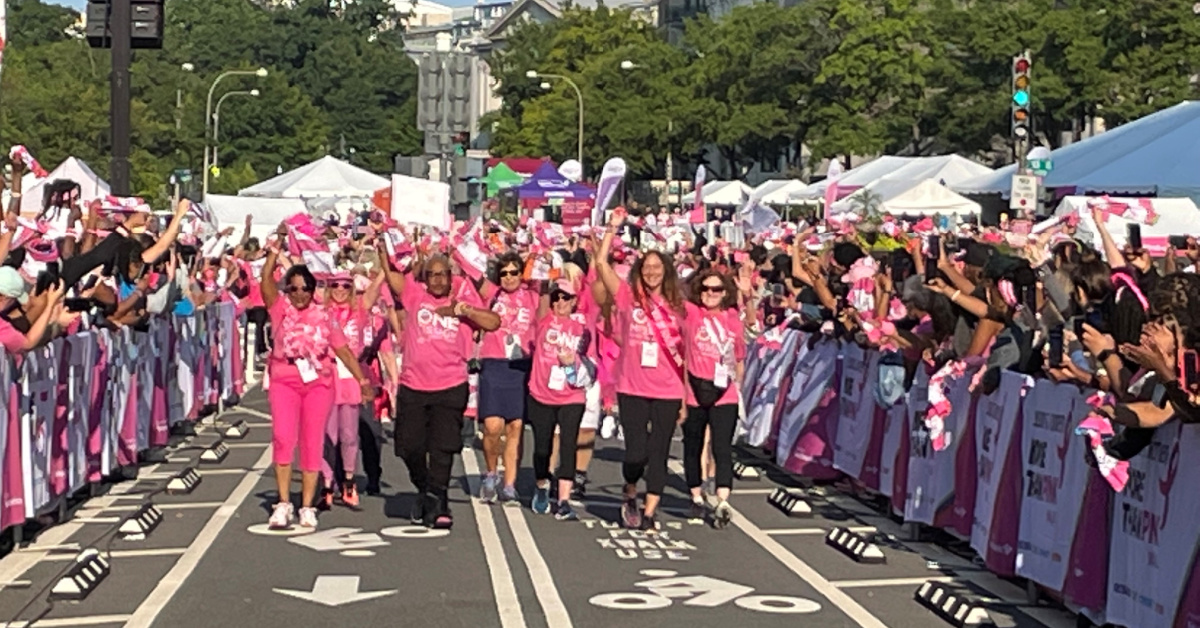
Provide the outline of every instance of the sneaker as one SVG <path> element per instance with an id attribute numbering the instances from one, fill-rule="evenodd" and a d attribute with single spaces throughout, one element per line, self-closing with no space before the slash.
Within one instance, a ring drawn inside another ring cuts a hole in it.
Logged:
<path id="1" fill-rule="evenodd" d="M 366 495 L 376 496 L 382 493 L 380 482 L 379 478 L 369 478 L 366 484 L 365 491 Z"/>
<path id="2" fill-rule="evenodd" d="M 332 488 L 328 488 L 323 490 L 318 502 L 317 506 L 324 510 L 328 510 L 332 509 L 334 498 L 334 492 Z"/>
<path id="3" fill-rule="evenodd" d="M 641 529 L 643 522 L 642 512 L 639 507 L 636 497 L 634 498 L 627 498 L 623 503 L 621 509 L 621 518 L 624 525 L 627 529 Z"/>
<path id="4" fill-rule="evenodd" d="M 617 423 L 615 417 L 609 414 L 602 417 L 599 433 L 601 438 L 605 440 L 610 440 L 616 435 L 617 427 Z"/>
<path id="5" fill-rule="evenodd" d="M 426 523 L 427 526 L 435 529 L 450 529 L 453 525 L 453 519 L 449 507 L 448 496 L 445 492 L 438 496 L 430 495 L 427 501 L 426 508 L 427 513 L 433 512 L 434 516 L 430 518 L 427 514 Z"/>
<path id="6" fill-rule="evenodd" d="M 357 487 L 354 483 L 348 481 L 347 485 L 343 488 L 342 495 L 342 499 L 346 506 L 355 509 L 359 507 L 360 503 L 360 499 L 358 494 Z"/>
<path id="7" fill-rule="evenodd" d="M 722 529 L 729 525 L 733 515 L 731 506 L 726 501 L 722 500 L 717 505 L 714 510 L 713 516 L 714 526 L 718 529 Z"/>
<path id="8" fill-rule="evenodd" d="M 437 495 L 433 494 L 427 494 L 423 496 L 423 515 L 422 524 L 427 527 L 431 528 L 436 527 L 438 519 L 442 512 L 443 508 L 441 501 Z"/>
<path id="9" fill-rule="evenodd" d="M 312 507 L 302 507 L 299 512 L 299 525 L 302 527 L 313 529 L 317 528 L 317 509 Z"/>
<path id="10" fill-rule="evenodd" d="M 425 515 L 425 505 L 426 495 L 423 493 L 419 493 L 416 497 L 410 511 L 410 521 L 417 526 L 423 524 Z"/>
<path id="11" fill-rule="evenodd" d="M 642 515 L 639 529 L 645 532 L 657 533 L 659 527 L 654 515 Z"/>
<path id="12" fill-rule="evenodd" d="M 548 514 L 550 510 L 549 487 L 537 487 L 531 502 L 531 507 L 534 512 L 538 514 Z"/>
<path id="13" fill-rule="evenodd" d="M 579 518 L 570 505 L 568 501 L 564 500 L 559 502 L 555 516 L 556 519 L 562 521 L 575 521 Z"/>
<path id="14" fill-rule="evenodd" d="M 289 502 L 279 502 L 274 507 L 268 521 L 269 528 L 277 530 L 290 528 L 294 517 L 294 506 Z"/>
<path id="15" fill-rule="evenodd" d="M 488 473 L 482 479 L 480 491 L 480 500 L 485 503 L 490 504 L 495 503 L 497 496 L 497 486 L 499 483 L 499 478 L 497 474 L 493 473 Z"/>
<path id="16" fill-rule="evenodd" d="M 505 486 L 500 490 L 499 497 L 499 502 L 505 505 L 514 505 L 519 506 L 519 496 L 514 486 Z"/>
<path id="17" fill-rule="evenodd" d="M 692 498 L 689 514 L 689 519 L 703 519 L 707 513 L 707 507 L 702 498 Z"/>

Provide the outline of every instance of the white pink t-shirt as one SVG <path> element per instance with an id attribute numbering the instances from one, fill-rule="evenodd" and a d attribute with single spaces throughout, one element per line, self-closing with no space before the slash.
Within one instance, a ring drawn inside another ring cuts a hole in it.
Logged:
<path id="1" fill-rule="evenodd" d="M 492 286 L 493 292 L 488 305 L 501 319 L 500 327 L 494 331 L 484 333 L 480 353 L 481 359 L 508 359 L 508 351 L 506 345 L 506 339 L 511 336 L 516 339 L 526 357 L 532 352 L 533 348 L 537 312 L 539 304 L 539 295 L 525 285 L 512 292 L 506 292 L 498 287 Z"/>
<path id="2" fill-rule="evenodd" d="M 334 325 L 342 330 L 351 351 L 356 357 L 360 357 L 367 341 L 366 336 L 370 334 L 369 314 L 360 307 L 351 307 L 350 303 L 336 303 L 331 301 L 324 306 Z M 337 374 L 334 387 L 334 404 L 358 404 L 362 402 L 361 387 L 353 377 L 349 369 L 339 363 L 335 365 Z"/>
<path id="3" fill-rule="evenodd" d="M 643 309 L 642 304 L 635 303 L 631 287 L 626 283 L 622 283 L 615 300 L 618 334 L 620 338 L 621 353 L 618 359 L 617 393 L 653 399 L 680 400 L 684 397 L 682 374 L 668 350 L 659 340 L 651 313 Z M 675 336 L 680 333 L 679 316 L 660 297 L 652 307 L 661 307 L 665 313 L 668 326 L 675 330 Z M 684 349 L 680 345 L 677 349 L 681 356 Z M 662 340 L 669 342 L 671 337 L 667 335 Z M 647 304 L 653 298 L 646 295 Z"/>
<path id="4" fill-rule="evenodd" d="M 549 312 L 538 322 L 534 336 L 533 361 L 529 385 L 530 395 L 540 403 L 556 406 L 585 403 L 587 390 L 572 386 L 565 381 L 565 373 L 555 369 L 560 366 L 559 353 L 564 351 L 577 352 L 583 338 L 589 334 L 586 318 L 578 313 L 564 318 Z M 589 341 L 589 346 L 595 343 Z"/>
<path id="5" fill-rule="evenodd" d="M 269 363 L 271 383 L 305 384 L 295 359 L 305 359 L 319 377 L 316 384 L 332 385 L 336 371 L 334 349 L 348 345 L 347 341 L 340 327 L 336 325 L 326 310 L 314 301 L 303 310 L 297 310 L 286 296 L 280 296 L 268 311 L 273 331 L 273 346 Z"/>
<path id="6" fill-rule="evenodd" d="M 734 309 L 710 311 L 687 301 L 685 305 L 684 336 L 687 371 L 698 378 L 716 381 L 717 364 L 724 364 L 727 386 L 724 393 L 714 405 L 736 404 L 738 399 L 735 364 L 745 360 L 746 346 L 738 311 Z M 690 384 L 685 387 L 688 405 L 698 406 Z"/>
<path id="7" fill-rule="evenodd" d="M 445 390 L 466 383 L 468 379 L 467 364 L 473 352 L 473 331 L 471 326 L 457 317 L 437 315 L 436 310 L 451 305 L 455 298 L 471 307 L 482 308 L 482 302 L 476 290 L 462 278 L 455 277 L 449 295 L 438 299 L 429 293 L 425 285 L 408 274 L 401 298 L 405 318 L 401 338 L 401 348 L 404 358 L 400 384 L 416 391 L 429 392 Z"/>

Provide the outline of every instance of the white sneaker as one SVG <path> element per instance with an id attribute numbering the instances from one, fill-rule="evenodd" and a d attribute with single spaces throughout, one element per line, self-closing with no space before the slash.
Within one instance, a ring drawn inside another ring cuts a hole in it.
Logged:
<path id="1" fill-rule="evenodd" d="M 304 508 L 302 507 L 299 512 L 299 525 L 308 528 L 317 528 L 317 512 L 316 508 L 310 507 Z"/>
<path id="2" fill-rule="evenodd" d="M 605 440 L 610 440 L 616 435 L 617 427 L 616 419 L 611 415 L 606 415 L 601 419 L 600 433 L 600 437 Z"/>
<path id="3" fill-rule="evenodd" d="M 290 527 L 294 518 L 294 512 L 293 505 L 289 502 L 279 502 L 274 507 L 268 522 L 269 529 L 286 529 Z"/>

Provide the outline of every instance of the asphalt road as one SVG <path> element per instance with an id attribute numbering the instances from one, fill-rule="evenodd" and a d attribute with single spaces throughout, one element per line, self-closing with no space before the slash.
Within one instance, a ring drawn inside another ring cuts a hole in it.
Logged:
<path id="1" fill-rule="evenodd" d="M 451 493 L 454 531 L 430 531 L 410 525 L 407 518 L 413 493 L 401 462 L 385 452 L 384 497 L 363 497 L 361 512 L 339 507 L 321 516 L 318 532 L 304 535 L 266 533 L 267 506 L 275 500 L 270 468 L 270 427 L 264 395 L 256 391 L 221 420 L 246 420 L 251 430 L 219 465 L 196 465 L 200 448 L 215 438 L 206 428 L 161 465 L 143 469 L 141 476 L 81 505 L 71 521 L 47 529 L 29 545 L 0 559 L 0 621 L 40 616 L 34 626 L 272 627 L 366 625 L 449 627 L 660 627 L 708 625 L 778 626 L 785 621 L 820 627 L 919 628 L 941 625 L 943 621 L 913 599 L 920 583 L 935 578 L 986 604 L 997 626 L 1074 626 L 1074 617 L 1050 603 L 1029 604 L 1022 586 L 995 578 L 946 547 L 928 542 L 904 542 L 902 528 L 859 501 L 829 488 L 807 492 L 814 511 L 810 518 L 789 517 L 766 502 L 771 489 L 792 479 L 776 475 L 736 483 L 731 503 L 737 511 L 732 527 L 718 531 L 689 518 L 679 460 L 673 460 L 660 534 L 655 539 L 616 527 L 620 486 L 620 442 L 601 442 L 591 469 L 591 483 L 577 522 L 561 522 L 528 510 L 533 475 L 524 468 L 518 486 L 523 495 L 523 507 L 486 506 L 471 499 L 466 489 L 477 490 L 480 453 L 469 450 L 455 468 L 460 480 Z M 47 604 L 44 591 L 82 548 L 97 544 L 105 551 L 111 527 L 146 499 L 143 495 L 189 464 L 196 466 L 203 480 L 191 494 L 152 496 L 165 515 L 162 523 L 144 540 L 111 542 L 111 572 L 84 601 Z M 861 565 L 825 544 L 824 532 L 839 524 L 878 538 L 887 564 Z"/>

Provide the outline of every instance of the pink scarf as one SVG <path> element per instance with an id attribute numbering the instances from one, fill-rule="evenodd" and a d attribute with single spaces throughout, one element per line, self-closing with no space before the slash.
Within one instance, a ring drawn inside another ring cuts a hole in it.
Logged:
<path id="1" fill-rule="evenodd" d="M 325 321 L 324 310 L 314 303 L 303 310 L 298 310 L 290 301 L 284 300 L 284 315 L 276 332 L 276 341 L 279 345 L 283 357 L 289 359 L 305 359 L 318 371 L 324 368 L 330 351 L 329 327 Z"/>
<path id="2" fill-rule="evenodd" d="M 643 299 L 643 310 L 649 312 L 656 339 L 659 345 L 666 350 L 671 359 L 672 364 L 678 376 L 683 380 L 683 371 L 684 363 L 682 353 L 682 339 L 677 320 L 660 301 L 652 299 Z M 652 301 L 647 308 L 646 301 Z"/>
<path id="3" fill-rule="evenodd" d="M 1109 419 L 1093 411 L 1075 428 L 1076 434 L 1085 437 L 1089 452 L 1093 457 L 1100 473 L 1116 492 L 1121 492 L 1129 480 L 1129 461 L 1118 460 L 1109 455 L 1104 446 L 1105 438 L 1113 436 L 1115 432 Z M 1096 392 L 1087 399 L 1087 404 L 1094 408 L 1113 403 L 1113 397 L 1106 393 Z"/>

